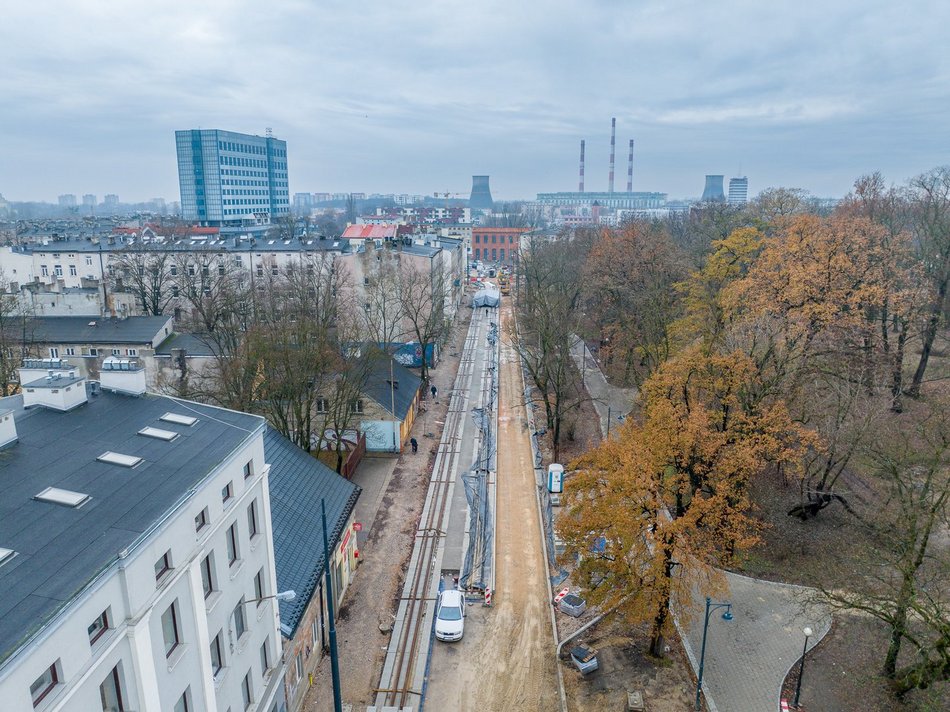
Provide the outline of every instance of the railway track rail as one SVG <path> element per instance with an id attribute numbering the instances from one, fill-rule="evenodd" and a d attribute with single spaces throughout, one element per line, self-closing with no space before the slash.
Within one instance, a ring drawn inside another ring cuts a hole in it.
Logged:
<path id="1" fill-rule="evenodd" d="M 474 374 L 475 354 L 485 336 L 490 317 L 475 309 L 464 345 L 455 382 L 451 391 L 449 405 L 411 555 L 375 700 L 377 711 L 385 707 L 418 709 L 421 702 L 430 647 L 429 643 L 439 586 L 442 552 L 450 511 L 449 504 L 457 478 L 464 421 L 469 411 L 469 394 Z"/>

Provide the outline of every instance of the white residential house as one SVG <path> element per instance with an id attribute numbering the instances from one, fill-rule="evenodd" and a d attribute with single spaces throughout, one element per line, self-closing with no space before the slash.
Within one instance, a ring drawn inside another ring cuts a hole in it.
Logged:
<path id="1" fill-rule="evenodd" d="M 133 359 L 101 372 L 101 384 L 92 384 L 64 362 L 59 370 L 22 371 L 23 394 L 0 400 L 0 489 L 0 704 L 0 708 L 17 712 L 151 712 L 238 711 L 273 712 L 284 707 L 283 677 L 269 493 L 263 418 L 145 392 L 145 373 Z"/>

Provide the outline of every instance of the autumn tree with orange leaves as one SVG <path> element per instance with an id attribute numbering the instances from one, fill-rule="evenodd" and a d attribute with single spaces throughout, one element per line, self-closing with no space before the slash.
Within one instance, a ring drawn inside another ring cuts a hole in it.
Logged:
<path id="1" fill-rule="evenodd" d="M 675 245 L 666 229 L 661 224 L 633 221 L 616 231 L 605 231 L 594 244 L 588 256 L 584 273 L 584 300 L 588 317 L 598 329 L 601 338 L 607 345 L 600 350 L 603 356 L 618 363 L 625 382 L 638 386 L 673 353 L 674 345 L 669 328 L 680 313 L 679 298 L 669 286 L 685 277 L 686 256 Z"/>
<path id="2" fill-rule="evenodd" d="M 605 609 L 616 607 L 633 623 L 650 624 L 650 653 L 662 656 L 663 641 L 672 627 L 670 605 L 687 598 L 698 577 L 711 575 L 713 566 L 724 563 L 756 542 L 757 523 L 750 513 L 749 487 L 754 476 L 773 466 L 795 467 L 804 449 L 813 445 L 814 435 L 792 422 L 782 402 L 758 402 L 749 387 L 757 381 L 756 363 L 740 352 L 717 356 L 692 347 L 665 364 L 643 385 L 643 420 L 628 420 L 617 439 L 608 440 L 570 466 L 579 473 L 572 477 L 566 500 L 567 516 L 561 517 L 558 528 L 569 555 L 578 559 L 576 581 L 583 586 L 591 603 Z M 678 568 L 684 563 L 689 575 Z"/>

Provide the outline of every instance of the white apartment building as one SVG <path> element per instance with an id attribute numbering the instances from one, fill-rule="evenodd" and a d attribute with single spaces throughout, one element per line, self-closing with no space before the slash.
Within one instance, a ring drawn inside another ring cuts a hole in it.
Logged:
<path id="1" fill-rule="evenodd" d="M 283 709 L 283 680 L 267 465 L 264 453 L 265 420 L 258 417 L 145 392 L 145 374 L 133 359 L 101 373 L 101 384 L 91 384 L 75 371 L 22 370 L 23 395 L 0 399 L 0 489 L 0 708 L 17 712 L 240 712 L 272 712 Z"/>

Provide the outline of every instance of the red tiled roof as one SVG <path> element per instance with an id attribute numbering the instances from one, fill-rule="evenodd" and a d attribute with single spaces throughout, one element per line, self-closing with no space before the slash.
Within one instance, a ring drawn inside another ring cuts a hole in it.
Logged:
<path id="1" fill-rule="evenodd" d="M 359 239 L 383 239 L 395 237 L 399 226 L 392 224 L 355 224 L 347 227 L 343 233 L 342 239 L 354 240 Z"/>

